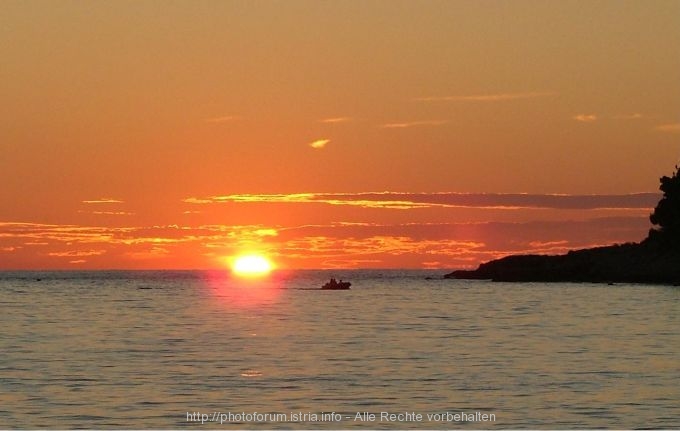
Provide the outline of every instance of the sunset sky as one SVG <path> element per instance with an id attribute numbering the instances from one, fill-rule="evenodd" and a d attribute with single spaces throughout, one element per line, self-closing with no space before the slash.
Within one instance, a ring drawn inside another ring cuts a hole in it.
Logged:
<path id="1" fill-rule="evenodd" d="M 0 269 L 193 269 L 225 267 L 230 257 L 247 252 L 263 253 L 281 268 L 466 268 L 511 253 L 562 253 L 570 249 L 643 239 L 650 227 L 648 216 L 658 199 L 658 178 L 672 173 L 680 155 L 680 1 L 3 1 L 0 5 Z"/>

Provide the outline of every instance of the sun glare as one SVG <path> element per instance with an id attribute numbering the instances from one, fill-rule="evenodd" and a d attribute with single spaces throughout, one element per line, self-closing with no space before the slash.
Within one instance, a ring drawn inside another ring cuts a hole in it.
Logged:
<path id="1" fill-rule="evenodd" d="M 246 276 L 250 277 L 257 276 L 262 276 L 268 274 L 273 269 L 273 265 L 266 257 L 259 255 L 244 255 L 236 258 L 232 265 L 232 271 L 239 276 Z"/>

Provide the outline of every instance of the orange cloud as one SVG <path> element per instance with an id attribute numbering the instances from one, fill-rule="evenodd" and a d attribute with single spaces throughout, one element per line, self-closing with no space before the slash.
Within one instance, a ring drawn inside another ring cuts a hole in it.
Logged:
<path id="1" fill-rule="evenodd" d="M 333 193 L 260 194 L 238 194 L 200 198 L 193 197 L 184 199 L 185 203 L 204 204 L 232 202 L 241 203 L 255 202 L 274 203 L 319 203 L 331 205 L 347 205 L 368 208 L 401 209 L 434 208 L 476 208 L 512 210 L 521 209 L 624 209 L 652 209 L 660 197 L 657 193 L 642 193 L 622 195 L 586 195 L 530 194 L 485 194 L 441 192 L 425 193 L 387 192 Z"/>
<path id="2" fill-rule="evenodd" d="M 136 214 L 132 212 L 120 211 L 77 211 L 80 213 L 92 214 L 97 215 L 124 215 L 126 216 L 132 215 Z"/>
<path id="3" fill-rule="evenodd" d="M 137 251 L 133 251 L 125 253 L 126 256 L 137 260 L 155 259 L 159 259 L 167 256 L 171 252 L 165 248 L 157 247 L 153 247 L 147 250 Z"/>
<path id="4" fill-rule="evenodd" d="M 56 252 L 52 252 L 48 253 L 49 256 L 62 257 L 77 257 L 92 256 L 96 256 L 101 255 L 106 253 L 106 250 L 69 250 L 71 251 Z"/>
<path id="5" fill-rule="evenodd" d="M 569 242 L 565 240 L 561 240 L 559 241 L 533 241 L 529 242 L 529 245 L 534 248 L 548 247 L 557 246 L 563 246 L 568 244 Z"/>
<path id="6" fill-rule="evenodd" d="M 321 149 L 325 147 L 330 141 L 330 139 L 318 139 L 320 140 L 316 140 L 310 143 L 309 146 L 315 149 Z"/>
<path id="7" fill-rule="evenodd" d="M 348 122 L 352 120 L 350 117 L 334 117 L 330 118 L 326 118 L 319 121 L 322 123 L 333 124 L 337 123 L 341 123 Z"/>
<path id="8" fill-rule="evenodd" d="M 516 253 L 563 253 L 569 249 L 642 239 L 649 226 L 647 217 L 612 217 L 574 221 L 507 223 L 412 223 L 388 224 L 340 221 L 328 224 L 278 226 L 256 225 L 173 225 L 138 227 L 99 227 L 0 222 L 0 250 L 3 254 L 0 267 L 5 268 L 34 265 L 41 261 L 41 267 L 58 267 L 67 263 L 60 258 L 69 258 L 89 268 L 134 267 L 184 268 L 191 267 L 216 267 L 222 265 L 222 258 L 248 248 L 257 248 L 292 268 L 315 267 L 352 267 L 357 265 L 379 267 L 469 267 L 490 259 Z M 26 242 L 39 242 L 40 247 L 22 247 Z"/>
<path id="9" fill-rule="evenodd" d="M 389 129 L 394 128 L 407 128 L 423 126 L 441 126 L 449 122 L 445 120 L 424 120 L 422 121 L 403 122 L 397 123 L 389 123 L 381 125 L 380 127 Z"/>
<path id="10" fill-rule="evenodd" d="M 671 124 L 666 124 L 660 125 L 655 127 L 655 130 L 662 132 L 671 133 L 680 133 L 680 123 L 673 123 Z"/>
<path id="11" fill-rule="evenodd" d="M 503 93 L 480 95 L 454 96 L 436 96 L 417 98 L 416 101 L 429 102 L 437 102 L 442 101 L 446 102 L 451 101 L 474 102 L 493 102 L 517 100 L 535 98 L 554 96 L 557 94 L 553 92 L 527 92 L 525 93 Z"/>
<path id="12" fill-rule="evenodd" d="M 89 204 L 102 204 L 119 203 L 123 203 L 124 201 L 118 199 L 108 198 L 99 198 L 101 199 L 89 200 L 85 200 L 81 201 L 82 203 Z"/>
<path id="13" fill-rule="evenodd" d="M 594 114 L 579 114 L 572 117 L 572 118 L 577 121 L 582 122 L 586 122 L 586 123 L 590 122 L 594 122 L 599 118 Z"/>
<path id="14" fill-rule="evenodd" d="M 640 119 L 644 117 L 642 114 L 638 113 L 634 113 L 632 114 L 616 115 L 610 118 L 620 120 L 635 120 Z"/>

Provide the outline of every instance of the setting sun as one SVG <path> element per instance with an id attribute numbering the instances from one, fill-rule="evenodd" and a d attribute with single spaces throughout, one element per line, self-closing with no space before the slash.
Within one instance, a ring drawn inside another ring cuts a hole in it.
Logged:
<path id="1" fill-rule="evenodd" d="M 244 255 L 236 258 L 232 265 L 232 271 L 238 275 L 243 276 L 260 276 L 268 274 L 273 268 L 272 262 L 265 257 L 260 255 Z"/>

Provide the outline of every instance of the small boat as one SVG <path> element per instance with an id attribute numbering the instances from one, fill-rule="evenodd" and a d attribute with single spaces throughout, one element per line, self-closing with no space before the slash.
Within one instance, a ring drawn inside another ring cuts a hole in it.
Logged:
<path id="1" fill-rule="evenodd" d="M 321 288 L 323 290 L 349 290 L 352 283 L 348 282 L 343 282 L 341 279 L 339 282 L 334 279 L 335 278 L 331 278 L 329 282 L 325 283 Z"/>

